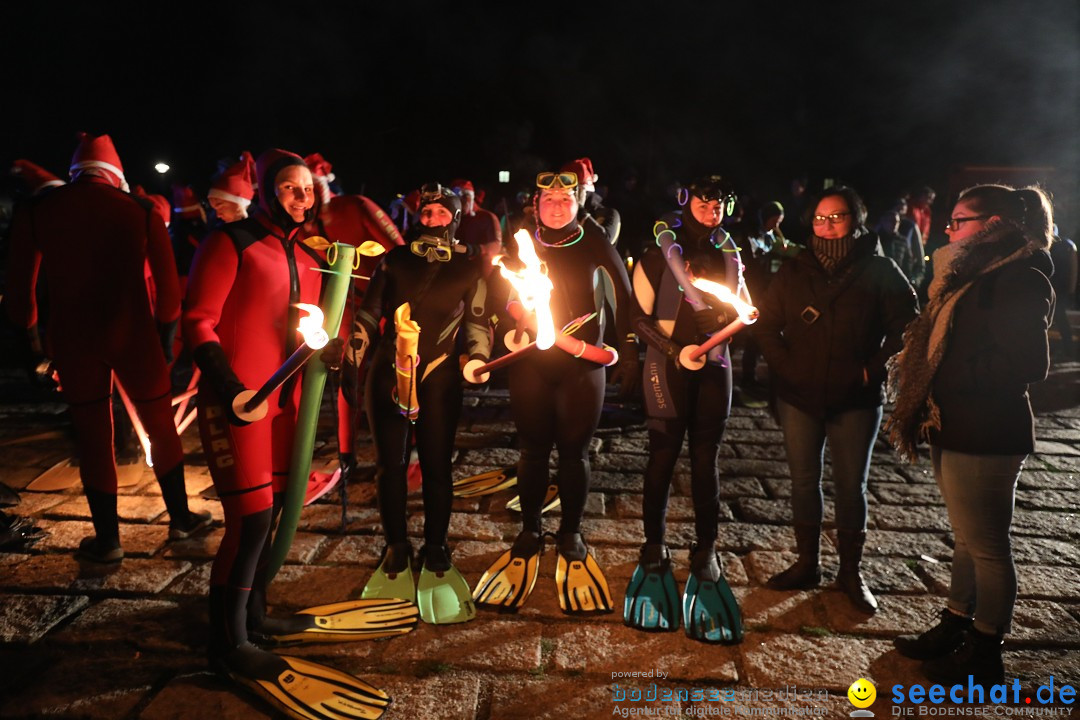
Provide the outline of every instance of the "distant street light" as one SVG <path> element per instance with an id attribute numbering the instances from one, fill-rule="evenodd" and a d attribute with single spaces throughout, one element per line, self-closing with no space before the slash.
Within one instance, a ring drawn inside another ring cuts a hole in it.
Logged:
<path id="1" fill-rule="evenodd" d="M 505 170 L 501 170 L 498 174 L 500 183 L 509 183 L 510 179 L 510 172 Z"/>
<path id="2" fill-rule="evenodd" d="M 165 174 L 170 170 L 170 166 L 163 162 L 157 162 L 154 167 L 157 172 L 161 174 Z"/>

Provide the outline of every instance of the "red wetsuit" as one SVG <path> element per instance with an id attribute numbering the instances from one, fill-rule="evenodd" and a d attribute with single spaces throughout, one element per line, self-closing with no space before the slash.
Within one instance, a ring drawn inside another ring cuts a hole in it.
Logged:
<path id="1" fill-rule="evenodd" d="M 200 361 L 200 347 L 208 343 L 219 343 L 229 366 L 244 387 L 258 389 L 303 341 L 296 329 L 301 312 L 292 306 L 296 303 L 318 304 L 322 274 L 312 270 L 322 264 L 318 254 L 300 241 L 301 227 L 283 231 L 262 210 L 250 218 L 233 223 L 211 233 L 197 251 L 190 274 L 183 323 L 185 341 Z M 237 519 L 273 507 L 273 492 L 283 492 L 290 461 L 300 389 L 296 378 L 269 396 L 267 418 L 243 427 L 229 423 L 227 407 L 233 397 L 222 398 L 204 368 L 204 379 L 200 385 L 198 422 L 211 473 L 226 513 L 226 535 L 213 570 L 212 584 L 224 584 L 240 541 L 238 534 L 229 532 Z"/>
<path id="2" fill-rule="evenodd" d="M 101 178 L 85 175 L 69 185 L 59 187 L 25 206 L 13 219 L 6 305 L 12 321 L 27 329 L 38 322 L 34 292 L 40 268 L 45 267 L 50 307 L 46 345 L 58 372 L 76 429 L 81 477 L 86 488 L 116 495 L 117 479 L 113 454 L 111 400 L 113 372 L 133 400 L 152 443 L 155 474 L 160 478 L 180 467 L 183 455 L 172 418 L 169 381 L 156 323 L 174 322 L 180 314 L 179 287 L 168 234 L 163 222 L 148 206 Z M 156 290 L 153 315 L 143 272 L 148 261 Z"/>
<path id="3" fill-rule="evenodd" d="M 386 213 L 374 202 L 366 197 L 358 195 L 333 196 L 319 211 L 315 220 L 304 226 L 305 236 L 321 236 L 332 242 L 342 242 L 358 247 L 366 241 L 378 242 L 386 251 L 403 244 L 401 234 Z M 352 419 L 355 412 L 340 391 L 337 398 L 338 408 L 338 443 L 343 455 L 351 456 L 354 441 L 355 429 Z M 366 279 L 371 277 L 382 257 L 359 255 L 359 268 L 353 273 Z M 369 284 L 369 280 L 357 278 L 352 282 L 359 302 Z M 342 323 L 343 328 L 353 327 L 352 303 L 347 303 Z M 363 381 L 357 381 L 356 387 L 363 387 Z"/>

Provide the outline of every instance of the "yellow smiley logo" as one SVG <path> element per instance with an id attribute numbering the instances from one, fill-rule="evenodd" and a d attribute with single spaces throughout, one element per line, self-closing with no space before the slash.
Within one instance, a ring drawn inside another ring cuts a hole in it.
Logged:
<path id="1" fill-rule="evenodd" d="M 848 690 L 848 697 L 853 706 L 857 708 L 866 708 L 873 704 L 876 698 L 876 687 L 864 678 L 860 678 L 851 685 Z"/>

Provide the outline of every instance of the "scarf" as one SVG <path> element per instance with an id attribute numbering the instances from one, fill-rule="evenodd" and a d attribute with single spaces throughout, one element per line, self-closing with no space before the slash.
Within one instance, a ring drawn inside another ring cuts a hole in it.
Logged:
<path id="1" fill-rule="evenodd" d="M 948 345 L 954 313 L 958 303 L 976 280 L 1007 264 L 1031 255 L 1036 247 L 1017 224 L 1007 221 L 991 223 L 982 232 L 966 241 L 945 245 L 933 254 L 934 274 L 928 289 L 929 299 L 923 313 L 910 323 L 903 335 L 904 348 L 888 362 L 888 395 L 897 404 L 885 426 L 889 438 L 900 457 L 913 462 L 917 456 L 916 447 L 921 440 L 929 440 L 930 430 L 941 430 L 940 410 L 931 393 L 934 379 Z"/>
<path id="2" fill-rule="evenodd" d="M 811 242 L 812 251 L 819 262 L 828 273 L 832 274 L 839 263 L 851 252 L 854 247 L 856 239 L 862 235 L 858 227 L 854 232 L 840 238 L 830 239 L 823 238 L 815 235 Z"/>

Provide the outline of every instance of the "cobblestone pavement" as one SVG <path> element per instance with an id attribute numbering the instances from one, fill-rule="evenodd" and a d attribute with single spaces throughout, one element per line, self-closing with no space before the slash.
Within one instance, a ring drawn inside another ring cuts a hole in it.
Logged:
<path id="1" fill-rule="evenodd" d="M 882 605 L 876 617 L 860 615 L 827 583 L 811 593 L 766 590 L 764 580 L 794 558 L 789 506 L 790 486 L 779 429 L 766 411 L 735 408 L 722 451 L 722 546 L 727 575 L 742 605 L 748 634 L 738 647 L 705 646 L 676 633 L 643 634 L 624 627 L 620 613 L 586 619 L 561 615 L 554 590 L 554 552 L 544 554 L 537 590 L 519 615 L 482 614 L 471 624 L 436 627 L 422 624 L 410 635 L 383 641 L 307 646 L 290 652 L 337 666 L 387 690 L 395 700 L 386 718 L 593 718 L 643 708 L 680 715 L 774 713 L 812 706 L 829 716 L 848 716 L 847 687 L 862 676 L 877 685 L 876 716 L 893 716 L 892 686 L 922 683 L 916 663 L 896 655 L 890 637 L 923 628 L 941 606 L 948 582 L 951 541 L 948 519 L 927 464 L 902 465 L 879 439 L 870 480 L 870 525 L 865 572 Z M 71 556 L 80 539 L 91 532 L 87 506 L 78 489 L 38 493 L 23 489 L 41 472 L 70 456 L 62 404 L 0 404 L 0 479 L 22 493 L 15 514 L 32 517 L 49 535 L 25 552 L 0 554 L 0 717 L 185 718 L 267 717 L 267 706 L 204 671 L 209 565 L 222 533 L 220 505 L 199 495 L 211 484 L 195 432 L 185 433 L 192 507 L 212 510 L 218 527 L 204 538 L 168 543 L 164 507 L 149 469 L 135 468 L 119 502 L 126 560 L 106 574 L 81 568 Z M 1050 381 L 1035 388 L 1040 443 L 1020 479 L 1014 531 L 1020 578 L 1015 628 L 1006 645 L 1006 674 L 1021 681 L 1020 703 L 1053 676 L 1057 687 L 1080 682 L 1080 479 L 1080 364 L 1057 367 Z M 349 487 L 348 532 L 340 533 L 340 507 L 329 498 L 306 509 L 288 561 L 271 587 L 270 601 L 277 613 L 357 597 L 376 562 L 381 544 L 372 477 L 373 450 L 367 445 L 359 450 L 362 480 Z M 593 484 L 584 531 L 607 575 L 619 608 L 642 541 L 640 479 L 646 460 L 646 434 L 640 416 L 613 407 L 592 445 Z M 450 531 L 455 563 L 473 583 L 519 531 L 518 515 L 504 508 L 514 491 L 456 503 Z M 456 478 L 512 463 L 517 456 L 504 390 L 467 395 L 454 466 Z M 694 534 L 686 457 L 675 470 L 668 535 L 680 588 L 687 577 L 687 547 Z M 653 682 L 662 690 L 734 689 L 731 702 L 648 699 Z M 836 573 L 835 535 L 829 528 L 823 545 L 827 582 Z M 423 511 L 418 493 L 411 498 L 410 531 L 419 536 Z M 645 701 L 614 702 L 616 691 L 645 690 Z M 321 447 L 316 462 L 328 462 L 335 448 Z"/>

